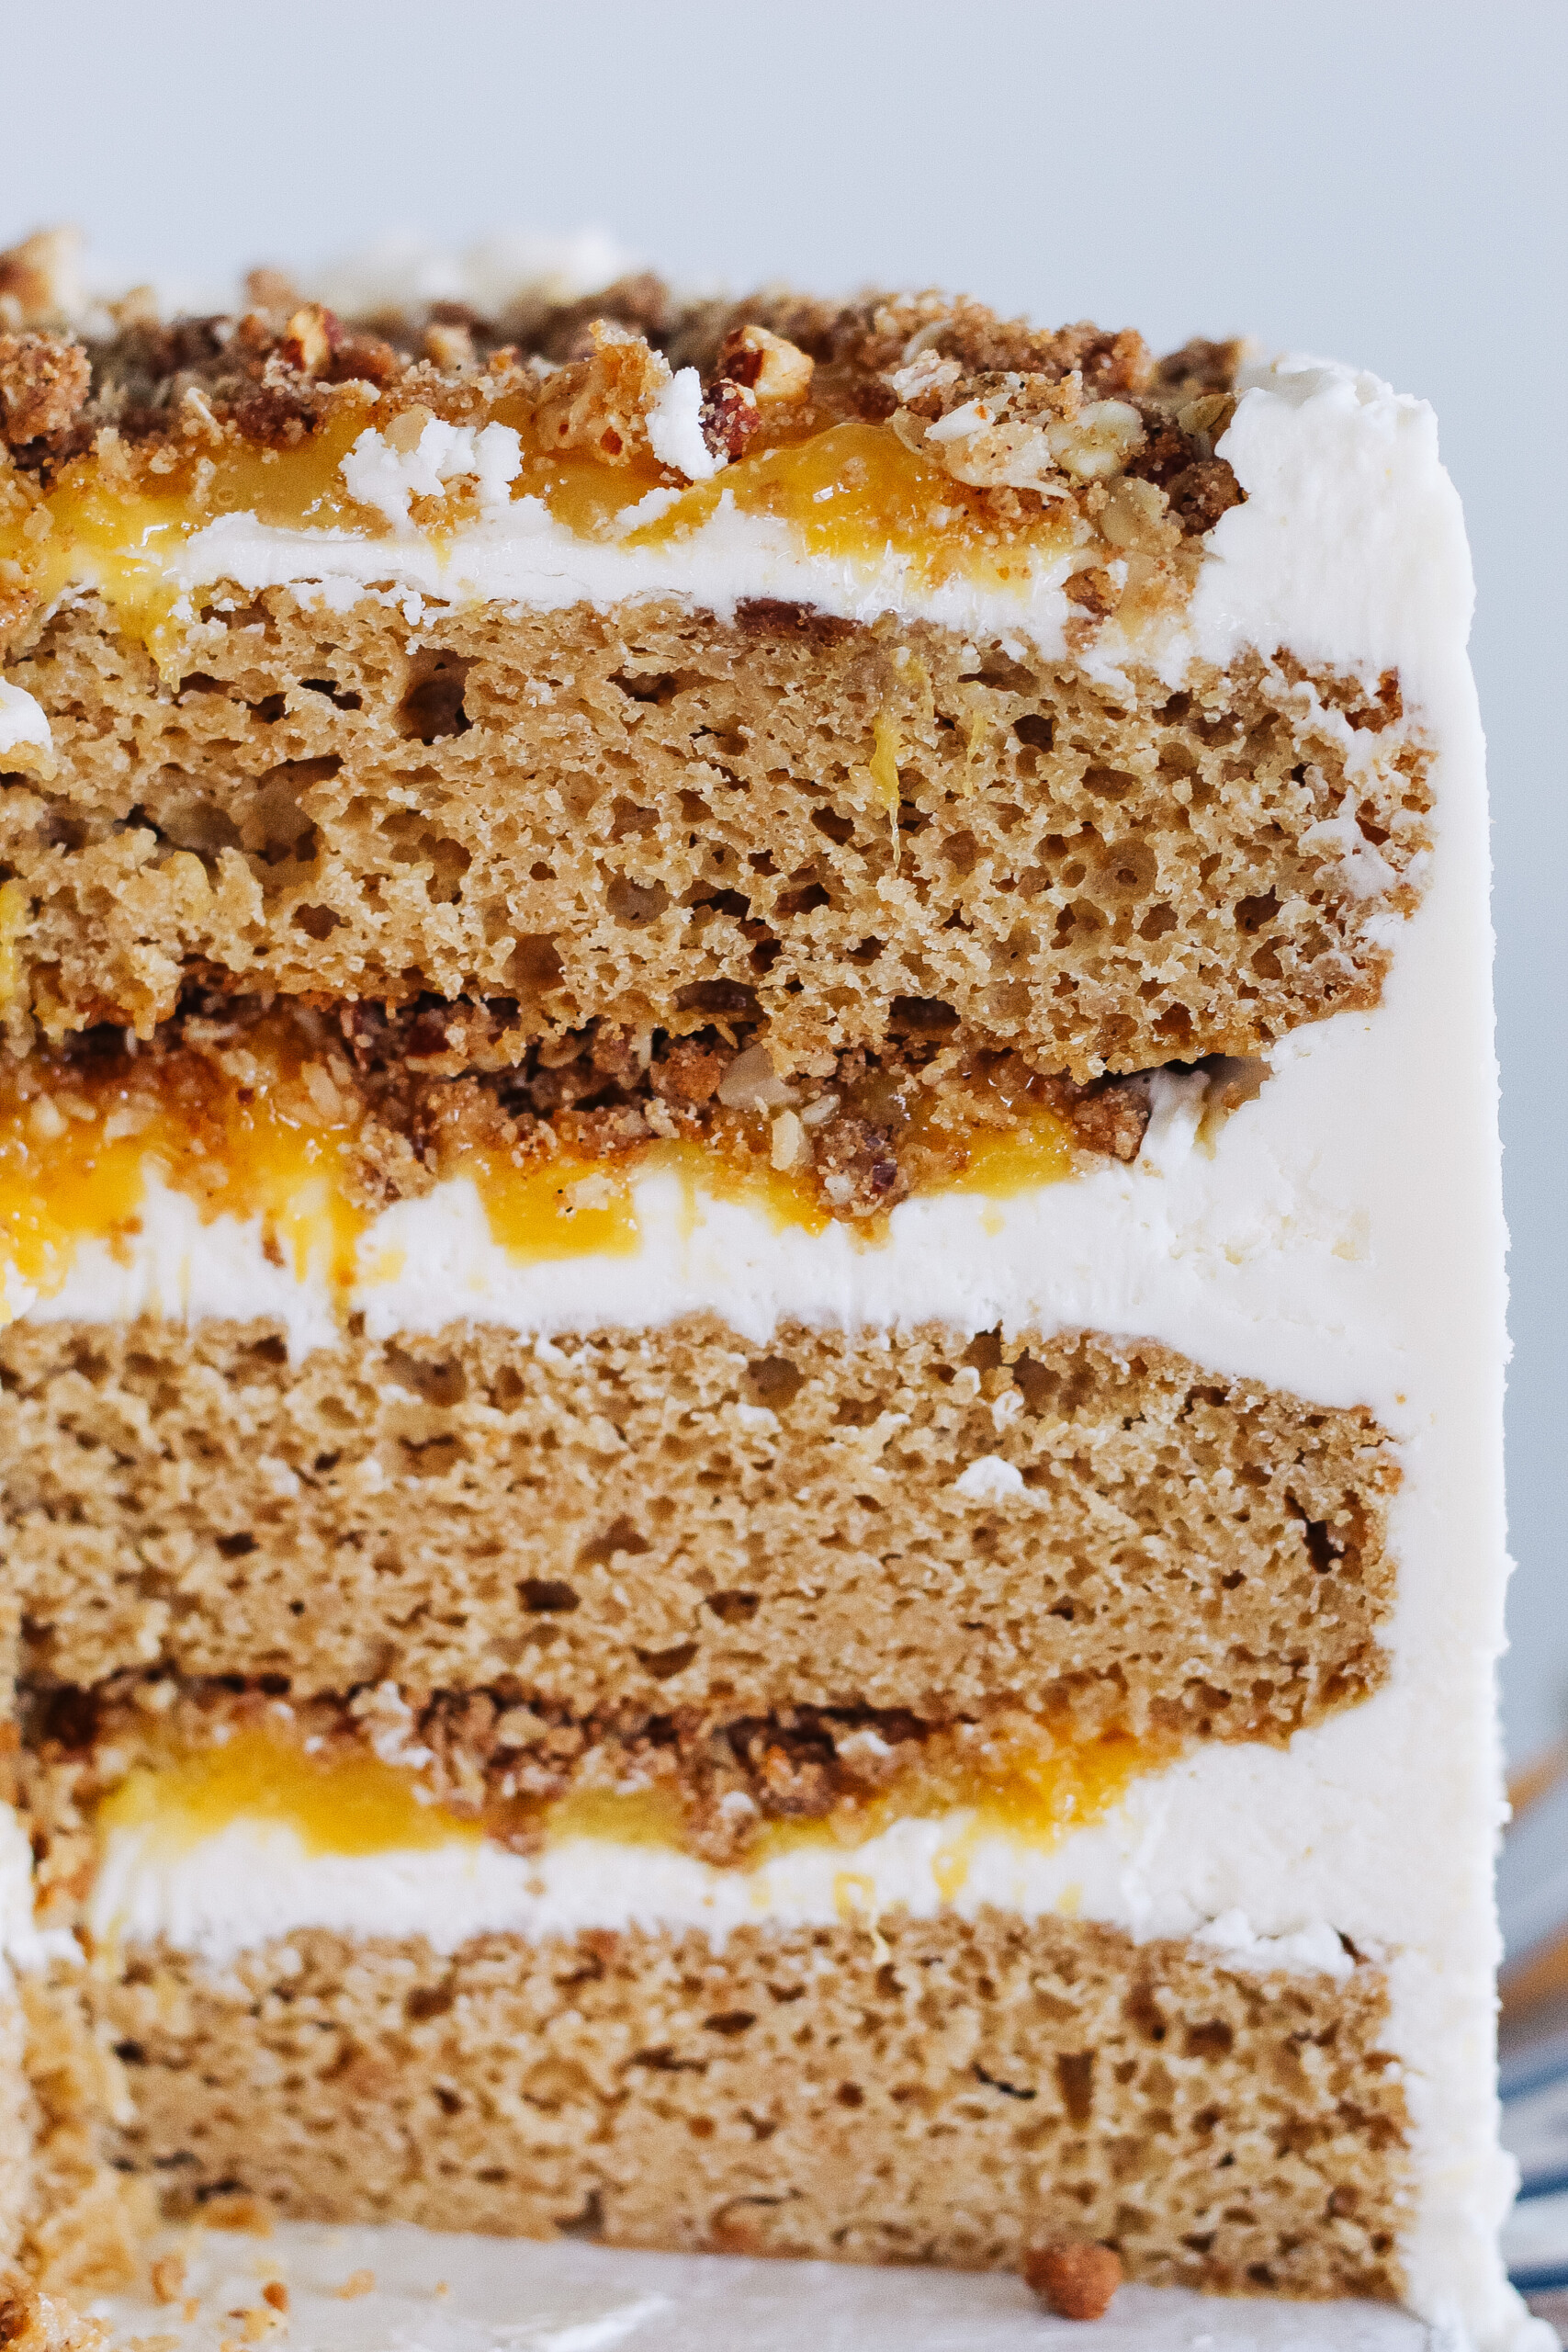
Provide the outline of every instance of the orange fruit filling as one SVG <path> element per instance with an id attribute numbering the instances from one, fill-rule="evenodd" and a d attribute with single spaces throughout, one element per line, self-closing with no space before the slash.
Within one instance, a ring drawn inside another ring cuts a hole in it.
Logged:
<path id="1" fill-rule="evenodd" d="M 333 1086 L 321 1061 L 307 1062 L 287 1023 L 262 1023 L 219 1062 L 191 1052 L 0 1063 L 0 1273 L 40 1296 L 58 1294 L 83 1242 L 99 1241 L 123 1255 L 138 1237 L 152 1180 L 193 1201 L 205 1223 L 224 1216 L 261 1225 L 264 1248 L 299 1278 L 325 1279 L 340 1295 L 400 1270 L 392 1251 L 375 1261 L 359 1246 L 376 1219 L 356 1182 L 364 1107 L 357 1095 Z M 672 1169 L 684 1183 L 692 1214 L 702 1197 L 744 1201 L 784 1226 L 820 1234 L 832 1214 L 812 1173 L 782 1172 L 770 1165 L 765 1118 L 733 1115 L 708 1140 L 649 1141 L 592 1159 L 565 1148 L 522 1152 L 472 1146 L 446 1171 L 475 1183 L 494 1240 L 519 1262 L 636 1251 L 641 1239 L 634 1187 L 639 1175 Z M 881 1088 L 865 1107 L 927 1148 L 921 1190 L 981 1193 L 996 1199 L 1068 1177 L 1076 1162 L 1073 1129 L 1056 1112 L 996 1080 L 970 1083 L 1011 1125 L 942 1125 L 942 1105 L 917 1083 Z M 886 1219 L 873 1221 L 866 1238 L 876 1239 Z"/>
<path id="2" fill-rule="evenodd" d="M 978 493 L 905 446 L 887 424 L 849 420 L 805 434 L 784 415 L 770 421 L 743 456 L 709 481 L 686 486 L 648 455 L 614 467 L 588 455 L 560 455 L 539 447 L 525 401 L 502 399 L 487 418 L 519 432 L 522 461 L 509 498 L 537 498 L 558 525 L 585 539 L 622 538 L 633 548 L 673 545 L 701 529 L 723 506 L 788 526 L 805 553 L 863 567 L 898 558 L 926 585 L 961 575 L 990 587 L 1026 581 L 1037 558 L 1054 560 L 1072 548 L 1072 514 L 1032 509 L 1001 525 Z M 19 490 L 0 511 L 0 562 L 47 604 L 73 588 L 95 586 L 126 632 L 145 641 L 171 679 L 178 678 L 180 590 L 172 567 L 196 533 L 224 515 L 244 514 L 269 527 L 306 533 L 334 531 L 379 541 L 391 534 L 384 514 L 350 495 L 341 468 L 361 433 L 386 421 L 374 402 L 346 399 L 296 447 L 272 450 L 243 442 L 184 449 L 163 444 L 146 458 L 132 448 L 73 459 L 37 500 Z M 439 498 L 416 501 L 412 514 L 448 558 L 457 532 L 478 514 L 472 480 L 457 476 Z M 626 517 L 651 490 L 676 493 L 663 510 L 638 526 Z"/>
<path id="3" fill-rule="evenodd" d="M 241 1728 L 225 1741 L 135 1766 L 96 1808 L 100 1838 L 118 1829 L 146 1833 L 180 1853 L 239 1821 L 290 1828 L 309 1854 L 351 1857 L 481 1841 L 488 1826 L 514 1830 L 525 1823 L 542 1831 L 547 1846 L 578 1837 L 676 1849 L 686 1844 L 680 1798 L 673 1789 L 577 1791 L 546 1804 L 498 1806 L 492 1822 L 426 1801 L 415 1770 L 379 1759 L 367 1747 L 334 1745 L 315 1755 L 282 1725 Z M 1037 1740 L 974 1745 L 942 1737 L 872 1798 L 840 1803 L 829 1815 L 764 1824 L 747 1860 L 753 1866 L 811 1845 L 852 1849 L 904 1819 L 961 1815 L 953 1866 L 969 1841 L 998 1833 L 1046 1849 L 1111 1811 L 1137 1778 L 1171 1761 L 1176 1745 L 1114 1733 L 1057 1742 L 1042 1729 Z"/>

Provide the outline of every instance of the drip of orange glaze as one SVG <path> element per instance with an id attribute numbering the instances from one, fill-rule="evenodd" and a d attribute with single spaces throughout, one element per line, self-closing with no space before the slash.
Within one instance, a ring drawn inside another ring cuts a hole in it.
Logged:
<path id="1" fill-rule="evenodd" d="M 64 467 L 51 492 L 26 522 L 0 523 L 0 556 L 19 563 L 28 583 L 47 605 L 73 587 L 95 586 L 125 634 L 145 642 L 170 684 L 178 679 L 180 631 L 174 616 L 182 593 L 171 575 L 171 563 L 194 533 L 221 514 L 250 514 L 265 525 L 301 529 L 345 528 L 375 536 L 385 535 L 384 518 L 347 496 L 341 462 L 369 419 L 366 410 L 345 406 L 296 447 L 273 451 L 244 442 L 225 446 L 215 455 L 159 451 L 160 473 L 143 465 L 110 469 L 94 454 Z"/>
<path id="2" fill-rule="evenodd" d="M 1065 519 L 1049 514 L 1002 531 L 988 513 L 980 495 L 902 443 L 888 425 L 852 420 L 798 440 L 752 451 L 705 482 L 694 485 L 659 516 L 626 535 L 629 546 L 662 545 L 700 529 L 726 502 L 740 512 L 788 524 L 808 555 L 867 564 L 889 555 L 906 560 L 913 574 L 931 585 L 961 574 L 988 587 L 1026 582 L 1037 555 L 1051 560 L 1071 548 L 1072 510 Z"/>
<path id="3" fill-rule="evenodd" d="M 227 1213 L 245 1220 L 261 1217 L 271 1245 L 301 1279 L 316 1265 L 341 1286 L 352 1279 L 358 1238 L 367 1218 L 348 1198 L 344 1182 L 355 1142 L 349 1116 L 302 1109 L 296 1058 L 280 1049 L 253 1052 L 245 1083 L 227 1077 L 196 1057 L 183 1057 L 145 1076 L 128 1057 L 50 1072 L 44 1085 L 28 1065 L 0 1064 L 0 1264 L 46 1296 L 60 1290 L 83 1239 L 125 1242 L 138 1230 L 149 1170 L 197 1201 L 206 1219 Z"/>
<path id="4" fill-rule="evenodd" d="M 636 1250 L 640 1238 L 630 1182 L 635 1153 L 623 1153 L 611 1159 L 592 1160 L 565 1156 L 518 1168 L 502 1152 L 475 1149 L 467 1156 L 461 1172 L 472 1178 L 480 1194 L 493 1238 L 521 1263 L 587 1254 L 626 1255 Z"/>

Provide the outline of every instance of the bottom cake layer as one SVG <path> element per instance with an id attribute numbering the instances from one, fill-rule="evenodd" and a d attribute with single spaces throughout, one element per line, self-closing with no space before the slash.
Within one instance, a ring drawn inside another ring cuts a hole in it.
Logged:
<path id="1" fill-rule="evenodd" d="M 132 1948 L 116 1979 L 98 1962 L 37 1985 L 35 2041 L 112 2048 L 123 2072 L 112 2115 L 100 2109 L 99 2151 L 110 2165 L 154 2176 L 175 2211 L 249 2193 L 301 2220 L 396 2220 L 544 2237 L 565 2233 L 626 2245 L 984 2267 L 1014 2266 L 1028 2240 L 1058 2235 L 1112 2243 L 1134 2278 L 1225 2290 L 1397 2298 L 1403 2284 L 1397 2242 L 1409 2192 L 1400 2069 L 1381 2047 L 1388 1998 L 1382 1971 L 1359 1960 L 1343 1975 L 1242 1972 L 1196 1943 L 1147 1942 L 1089 1922 L 988 1914 L 816 1928 L 742 1928 L 718 1948 L 698 1934 L 594 1932 L 537 1943 L 490 1935 L 440 1958 L 424 1943 L 301 1932 L 217 1968 L 163 1947 Z"/>

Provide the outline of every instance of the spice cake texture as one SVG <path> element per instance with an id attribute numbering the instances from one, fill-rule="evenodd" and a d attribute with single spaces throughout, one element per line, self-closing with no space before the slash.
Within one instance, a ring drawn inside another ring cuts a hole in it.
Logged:
<path id="1" fill-rule="evenodd" d="M 0 1427 L 6 1705 L 0 2223 L 46 2293 L 129 2275 L 146 2218 L 258 2199 L 282 2214 L 868 2260 L 1016 2267 L 1042 2245 L 1109 2247 L 1131 2278 L 1231 2292 L 1402 2300 L 1477 2352 L 1529 2340 L 1495 2250 L 1510 2177 L 1496 2145 L 1492 2045 L 1503 1328 L 1481 742 L 1466 657 L 1469 560 L 1428 410 L 1351 369 L 1077 325 L 1049 332 L 935 293 L 681 302 L 658 280 L 479 261 L 434 303 L 368 287 L 328 303 L 264 270 L 222 316 L 83 295 L 69 239 L 39 235 L 0 257 Z"/>

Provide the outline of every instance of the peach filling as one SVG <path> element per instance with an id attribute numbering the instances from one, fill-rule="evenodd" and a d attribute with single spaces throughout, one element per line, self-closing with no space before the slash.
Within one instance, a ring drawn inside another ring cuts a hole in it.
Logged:
<path id="1" fill-rule="evenodd" d="M 991 587 L 1027 581 L 1035 562 L 1064 558 L 1073 546 L 1072 515 L 1032 510 L 1001 526 L 975 492 L 902 443 L 888 424 L 849 421 L 804 434 L 783 416 L 770 423 L 740 458 L 710 481 L 688 486 L 648 455 L 614 467 L 592 456 L 561 456 L 539 447 L 525 401 L 502 398 L 487 417 L 519 432 L 523 461 L 509 497 L 538 500 L 557 523 L 583 539 L 622 539 L 634 548 L 672 544 L 701 529 L 721 507 L 787 525 L 804 553 L 866 568 L 892 556 L 924 585 L 960 576 Z M 387 518 L 349 495 L 341 466 L 361 433 L 389 420 L 376 402 L 346 399 L 296 447 L 274 450 L 242 442 L 210 451 L 161 447 L 148 458 L 122 447 L 108 459 L 93 453 L 66 464 L 43 497 L 0 508 L 0 567 L 47 604 L 83 585 L 96 586 L 127 633 L 142 639 L 173 679 L 178 675 L 177 559 L 197 532 L 223 516 L 243 514 L 274 529 L 388 539 Z M 439 499 L 417 500 L 412 516 L 449 555 L 455 533 L 478 514 L 472 484 L 457 478 Z M 661 509 L 639 525 L 630 514 L 654 490 L 672 493 Z"/>
<path id="2" fill-rule="evenodd" d="M 369 1260 L 360 1249 L 378 1213 L 367 1185 L 361 1098 L 333 1084 L 323 1062 L 305 1060 L 286 1026 L 263 1024 L 217 1060 L 191 1052 L 0 1064 L 0 1273 L 47 1297 L 62 1287 L 81 1243 L 99 1240 L 122 1256 L 140 1233 L 152 1180 L 193 1201 L 205 1223 L 224 1216 L 260 1224 L 267 1256 L 299 1278 L 325 1278 L 340 1293 L 399 1271 L 392 1252 Z M 468 1145 L 444 1171 L 476 1185 L 495 1242 L 519 1262 L 635 1252 L 641 1239 L 635 1186 L 639 1177 L 667 1169 L 681 1178 L 693 1213 L 703 1197 L 747 1202 L 782 1226 L 820 1234 L 833 1215 L 813 1176 L 784 1173 L 771 1164 L 766 1118 L 733 1113 L 705 1140 L 645 1141 L 590 1158 L 545 1130 L 525 1148 Z M 923 1189 L 979 1193 L 997 1199 L 1070 1176 L 1077 1148 L 1069 1123 L 1030 1095 L 1029 1081 L 995 1106 L 1011 1125 L 938 1127 L 942 1107 L 916 1087 L 904 1128 L 931 1145 Z M 886 1219 L 855 1229 L 874 1240 Z"/>
<path id="3" fill-rule="evenodd" d="M 552 1847 L 576 1837 L 680 1850 L 687 1842 L 680 1795 L 671 1788 L 578 1790 L 547 1803 L 498 1804 L 490 1814 L 461 1815 L 425 1800 L 416 1772 L 358 1746 L 333 1745 L 313 1754 L 282 1724 L 239 1728 L 223 1742 L 137 1764 L 96 1807 L 99 1837 L 119 1830 L 150 1835 L 167 1850 L 185 1852 L 239 1821 L 290 1830 L 311 1855 L 353 1857 L 482 1841 L 488 1833 L 516 1844 L 521 1835 Z M 854 1848 L 902 1819 L 962 1816 L 961 1838 L 1001 1834 L 1045 1849 L 1111 1811 L 1137 1778 L 1173 1760 L 1176 1745 L 1115 1732 L 1056 1742 L 1042 1726 L 1033 1738 L 968 1742 L 956 1735 L 934 1735 L 921 1758 L 870 1797 L 840 1801 L 829 1815 L 762 1824 L 747 1855 L 751 1867 L 807 1845 Z"/>

